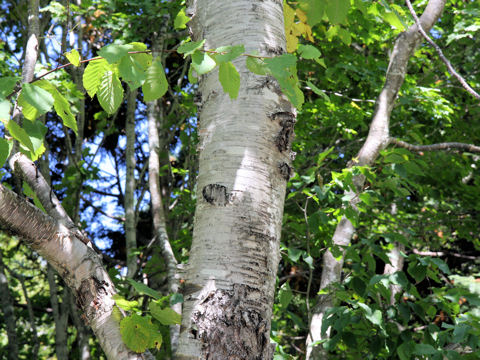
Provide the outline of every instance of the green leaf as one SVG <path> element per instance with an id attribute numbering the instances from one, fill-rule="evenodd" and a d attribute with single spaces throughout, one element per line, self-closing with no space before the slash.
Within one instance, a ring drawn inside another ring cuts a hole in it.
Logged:
<path id="1" fill-rule="evenodd" d="M 6 120 L 10 118 L 11 103 L 7 100 L 0 100 L 0 120 Z"/>
<path id="2" fill-rule="evenodd" d="M 47 112 L 52 108 L 54 101 L 53 96 L 47 91 L 34 84 L 24 83 L 22 89 L 22 93 L 24 100 L 34 107 L 38 111 L 39 115 L 43 114 Z"/>
<path id="3" fill-rule="evenodd" d="M 413 344 L 410 342 L 406 343 L 402 343 L 397 349 L 397 353 L 400 359 L 401 360 L 410 360 L 411 358 Z"/>
<path id="4" fill-rule="evenodd" d="M 281 287 L 279 291 L 279 298 L 281 306 L 285 309 L 286 309 L 290 302 L 293 298 L 293 295 L 290 287 L 287 281 Z"/>
<path id="5" fill-rule="evenodd" d="M 113 71 L 109 70 L 105 72 L 100 81 L 100 85 L 98 89 L 97 96 L 99 102 L 102 107 L 107 113 L 112 114 L 118 109 L 120 105 L 123 100 L 123 88 L 120 81 L 117 76 Z"/>
<path id="6" fill-rule="evenodd" d="M 161 294 L 142 283 L 140 283 L 129 278 L 127 280 L 135 289 L 140 295 L 146 295 L 156 299 L 160 299 L 161 298 Z"/>
<path id="7" fill-rule="evenodd" d="M 325 9 L 325 1 L 313 0 L 299 0 L 298 4 L 300 8 L 307 16 L 307 21 L 308 25 L 313 26 L 320 22 L 323 17 Z"/>
<path id="8" fill-rule="evenodd" d="M 71 106 L 67 100 L 57 89 L 53 84 L 46 80 L 41 80 L 37 82 L 38 86 L 47 91 L 53 96 L 54 100 L 54 108 L 59 117 L 63 120 L 63 124 L 73 130 L 77 134 L 78 132 L 76 119 L 75 118 L 71 111 Z"/>
<path id="9" fill-rule="evenodd" d="M 161 324 L 166 325 L 173 325 L 181 323 L 181 315 L 172 309 L 168 307 L 162 309 L 160 305 L 153 300 L 149 305 L 150 310 L 153 317 L 158 320 Z"/>
<path id="10" fill-rule="evenodd" d="M 85 70 L 83 76 L 83 84 L 89 96 L 93 98 L 97 91 L 100 85 L 102 77 L 106 71 L 111 70 L 110 66 L 105 59 L 90 61 Z"/>
<path id="11" fill-rule="evenodd" d="M 220 47 L 215 50 L 215 51 L 220 54 L 216 54 L 215 53 L 214 58 L 217 63 L 228 62 L 229 62 L 233 60 L 243 54 L 245 51 L 244 45 L 236 45 L 234 46 L 224 46 Z"/>
<path id="12" fill-rule="evenodd" d="M 183 303 L 184 301 L 183 295 L 179 293 L 173 293 L 170 299 L 171 306 L 172 305 L 179 303 Z"/>
<path id="13" fill-rule="evenodd" d="M 246 61 L 246 65 L 248 70 L 249 70 L 253 73 L 259 75 L 266 75 L 268 70 L 263 60 L 259 58 L 248 56 L 247 55 Z"/>
<path id="14" fill-rule="evenodd" d="M 351 42 L 351 37 L 350 32 L 343 28 L 339 27 L 338 30 L 337 35 L 340 39 L 345 45 L 349 46 Z"/>
<path id="15" fill-rule="evenodd" d="M 383 17 L 385 21 L 396 29 L 399 30 L 403 30 L 403 25 L 398 17 L 395 13 L 391 12 L 385 12 L 383 15 Z"/>
<path id="16" fill-rule="evenodd" d="M 186 15 L 185 10 L 185 8 L 182 8 L 177 14 L 174 20 L 174 28 L 177 29 L 184 29 L 186 28 L 186 24 L 190 21 L 190 18 Z"/>
<path id="17" fill-rule="evenodd" d="M 240 76 L 234 65 L 230 62 L 222 62 L 219 66 L 219 79 L 223 89 L 225 93 L 228 93 L 231 99 L 237 99 L 240 86 Z"/>
<path id="18" fill-rule="evenodd" d="M 32 199 L 33 199 L 35 205 L 41 210 L 45 213 L 47 213 L 46 212 L 38 197 L 28 184 L 27 182 L 23 182 L 22 188 L 23 186 L 23 192 L 25 195 L 26 196 Z"/>
<path id="19" fill-rule="evenodd" d="M 302 92 L 299 87 L 298 78 L 296 72 L 296 65 L 297 57 L 291 54 L 284 54 L 276 57 L 264 59 L 270 72 L 277 80 L 283 92 L 288 98 L 294 106 L 300 109 L 304 101 L 304 97 Z"/>
<path id="20" fill-rule="evenodd" d="M 68 51 L 65 55 L 70 62 L 71 63 L 75 66 L 78 67 L 80 64 L 80 56 L 79 52 L 75 49 L 74 49 L 69 52 Z"/>
<path id="21" fill-rule="evenodd" d="M 36 119 L 39 115 L 39 111 L 34 107 L 27 102 L 24 97 L 22 93 L 21 92 L 17 100 L 18 104 L 21 108 L 23 116 L 27 119 L 32 120 Z"/>
<path id="22" fill-rule="evenodd" d="M 303 253 L 303 251 L 295 248 L 288 248 L 288 258 L 294 263 L 296 263 L 300 258 Z"/>
<path id="23" fill-rule="evenodd" d="M 437 353 L 437 350 L 432 346 L 428 344 L 416 344 L 413 351 L 413 354 L 420 355 L 432 355 Z"/>
<path id="24" fill-rule="evenodd" d="M 139 305 L 138 301 L 130 301 L 126 300 L 122 295 L 116 294 L 112 296 L 117 306 L 126 311 L 137 311 L 139 307 Z"/>
<path id="25" fill-rule="evenodd" d="M 34 148 L 28 135 L 25 130 L 18 125 L 15 121 L 11 120 L 10 119 L 6 126 L 7 129 L 12 137 L 29 150 L 33 153 L 34 152 Z"/>
<path id="26" fill-rule="evenodd" d="M 315 47 L 311 45 L 307 45 L 301 44 L 298 47 L 298 53 L 305 59 L 313 59 L 318 58 L 321 56 L 321 52 Z"/>
<path id="27" fill-rule="evenodd" d="M 145 352 L 148 348 L 160 348 L 162 343 L 162 337 L 156 325 L 153 324 L 150 317 L 143 317 L 137 314 L 133 314 L 122 319 L 120 323 L 120 330 L 122 338 L 127 347 L 136 352 L 139 353 Z"/>
<path id="28" fill-rule="evenodd" d="M 346 19 L 350 6 L 350 0 L 327 0 L 326 6 L 325 10 L 329 20 L 333 24 L 338 24 L 343 23 Z"/>
<path id="29" fill-rule="evenodd" d="M 0 93 L 1 97 L 5 98 L 12 93 L 17 83 L 21 78 L 19 77 L 3 77 L 1 78 L 0 79 Z"/>
<path id="30" fill-rule="evenodd" d="M 152 101 L 161 97 L 167 92 L 168 88 L 168 84 L 163 67 L 161 61 L 157 59 L 151 65 L 147 70 L 145 83 L 143 84 L 142 88 L 144 96 L 144 101 L 147 102 Z"/>
<path id="31" fill-rule="evenodd" d="M 324 91 L 320 89 L 311 82 L 307 80 L 306 82 L 310 89 L 316 94 L 321 96 L 325 101 L 330 102 L 330 98 L 326 95 Z"/>
<path id="32" fill-rule="evenodd" d="M 199 51 L 195 51 L 192 56 L 192 65 L 197 73 L 199 74 L 197 75 L 202 75 L 214 69 L 216 65 L 216 62 L 207 54 Z"/>
<path id="33" fill-rule="evenodd" d="M 123 57 L 128 54 L 128 52 L 133 50 L 132 46 L 129 44 L 111 44 L 102 48 L 98 51 L 98 55 L 102 57 L 108 61 L 108 63 L 112 64 L 117 62 Z"/>
<path id="34" fill-rule="evenodd" d="M 44 143 L 44 138 L 47 132 L 47 127 L 43 123 L 39 121 L 34 121 L 32 122 L 24 122 L 23 128 L 29 137 L 34 151 L 33 151 L 31 160 L 35 161 L 45 150 Z"/>
<path id="35" fill-rule="evenodd" d="M 188 79 L 191 84 L 196 84 L 198 81 L 197 77 L 194 76 L 193 72 L 194 70 L 192 65 L 190 65 L 188 73 Z"/>
<path id="36" fill-rule="evenodd" d="M 410 263 L 407 269 L 408 273 L 414 278 L 417 283 L 421 281 L 425 278 L 426 274 L 426 266 L 424 266 L 416 262 L 411 262 L 413 263 Z"/>
<path id="37" fill-rule="evenodd" d="M 11 141 L 7 141 L 6 139 L 2 138 L 0 138 L 0 167 L 2 167 L 5 163 L 9 156 L 13 145 L 13 142 Z"/>
<path id="38" fill-rule="evenodd" d="M 141 86 L 144 82 L 146 78 L 145 68 L 132 56 L 126 56 L 121 59 L 119 66 L 119 76 L 129 85 L 132 90 L 136 89 Z"/>
<path id="39" fill-rule="evenodd" d="M 205 41 L 206 40 L 200 40 L 202 41 L 192 42 L 188 42 L 181 45 L 177 50 L 178 53 L 183 54 L 184 54 L 184 58 L 185 57 L 192 54 L 198 49 L 199 49 L 204 45 Z"/>

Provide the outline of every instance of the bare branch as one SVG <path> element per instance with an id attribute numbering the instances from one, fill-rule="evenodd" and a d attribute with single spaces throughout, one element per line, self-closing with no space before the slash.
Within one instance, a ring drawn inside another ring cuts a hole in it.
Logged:
<path id="1" fill-rule="evenodd" d="M 414 10 L 410 0 L 406 0 L 406 3 L 409 9 L 411 14 L 413 17 L 418 28 L 418 30 L 421 34 L 427 41 L 436 51 L 441 59 L 445 64 L 450 74 L 456 78 L 466 90 L 468 92 L 477 99 L 480 100 L 480 95 L 472 88 L 468 84 L 463 77 L 459 74 L 457 72 L 453 67 L 449 60 L 446 58 L 441 49 L 427 34 L 422 27 L 419 19 Z"/>
<path id="2" fill-rule="evenodd" d="M 449 142 L 441 143 L 426 145 L 416 145 L 410 144 L 398 139 L 394 138 L 390 138 L 390 143 L 395 145 L 409 150 L 418 152 L 423 151 L 434 151 L 443 150 L 447 151 L 456 150 L 466 151 L 474 153 L 480 153 L 480 146 L 476 146 L 476 145 L 457 142 Z"/>

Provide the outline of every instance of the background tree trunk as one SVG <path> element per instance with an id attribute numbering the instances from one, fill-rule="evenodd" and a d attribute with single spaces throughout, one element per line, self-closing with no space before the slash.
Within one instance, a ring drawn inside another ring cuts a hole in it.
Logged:
<path id="1" fill-rule="evenodd" d="M 360 150 L 355 161 L 351 161 L 350 166 L 370 166 L 375 162 L 380 151 L 389 145 L 389 126 L 390 116 L 399 90 L 403 83 L 407 70 L 408 61 L 423 38 L 414 24 L 397 38 L 391 55 L 384 86 L 376 101 L 376 108 L 372 120 L 367 138 Z M 320 290 L 325 289 L 333 283 L 341 280 L 341 274 L 344 260 L 343 256 L 345 249 L 349 245 L 355 229 L 351 221 L 344 216 L 337 226 L 332 241 L 334 246 L 339 246 L 343 251 L 342 257 L 338 261 L 328 249 L 323 257 L 321 285 Z M 333 294 L 325 294 L 318 297 L 311 321 L 309 334 L 307 338 L 307 359 L 316 359 L 325 355 L 321 346 L 311 346 L 312 343 L 323 339 L 321 332 L 322 322 L 326 313 L 334 304 Z M 423 28 L 427 31 L 431 29 L 441 14 L 445 5 L 445 0 L 430 0 L 420 20 Z M 346 194 L 350 197 L 350 204 L 354 209 L 358 199 L 358 195 L 363 189 L 365 180 L 363 175 L 356 175 L 353 181 L 356 188 L 356 192 L 351 191 Z"/>

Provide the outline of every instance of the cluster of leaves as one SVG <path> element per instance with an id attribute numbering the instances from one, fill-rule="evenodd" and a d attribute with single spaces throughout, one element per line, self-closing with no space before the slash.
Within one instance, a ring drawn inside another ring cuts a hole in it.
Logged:
<path id="1" fill-rule="evenodd" d="M 147 314 L 143 314 L 142 307 L 138 300 L 127 300 L 121 295 L 115 295 L 114 299 L 118 307 L 116 309 L 118 317 L 120 321 L 120 329 L 123 341 L 130 349 L 138 353 L 142 353 L 151 348 L 156 348 L 157 350 L 161 349 L 163 338 L 159 327 L 180 324 L 181 320 L 181 316 L 168 306 L 184 301 L 182 297 L 179 293 L 172 296 L 163 296 L 158 292 L 147 286 L 131 279 L 127 279 L 129 285 L 133 287 L 138 295 L 144 296 L 147 300 L 148 306 Z M 123 317 L 118 308 L 130 313 L 128 316 Z M 168 335 L 168 329 L 164 329 L 163 333 Z"/>

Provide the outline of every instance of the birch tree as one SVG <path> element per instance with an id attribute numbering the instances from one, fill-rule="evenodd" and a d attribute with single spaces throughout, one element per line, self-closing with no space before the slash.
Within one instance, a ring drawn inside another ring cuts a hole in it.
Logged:
<path id="1" fill-rule="evenodd" d="M 221 65 L 219 70 L 200 77 L 198 94 L 201 98 L 199 109 L 199 171 L 197 183 L 197 201 L 192 248 L 185 275 L 182 327 L 177 355 L 178 359 L 271 359 L 274 351 L 269 338 L 275 279 L 279 257 L 279 243 L 286 183 L 290 173 L 290 145 L 295 119 L 294 110 L 273 79 L 252 74 L 246 69 L 244 59 L 233 61 L 240 75 L 240 87 L 237 100 L 232 100 L 222 89 L 217 76 L 238 76 Z M 282 3 L 277 1 L 260 2 L 251 0 L 229 1 L 200 1 L 189 1 L 187 10 L 192 19 L 190 25 L 194 40 L 205 40 L 205 49 L 243 44 L 248 53 L 256 51 L 262 56 L 272 56 L 283 53 L 285 49 Z"/>

